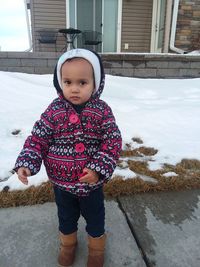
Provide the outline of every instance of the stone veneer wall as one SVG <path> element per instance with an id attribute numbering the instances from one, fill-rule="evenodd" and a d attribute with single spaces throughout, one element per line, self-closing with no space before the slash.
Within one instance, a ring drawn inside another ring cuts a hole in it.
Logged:
<path id="1" fill-rule="evenodd" d="M 106 74 L 117 75 L 121 76 L 145 78 L 191 78 L 200 77 L 200 55 L 191 55 L 187 54 L 183 55 L 171 54 L 142 54 L 122 53 L 118 54 L 101 54 Z M 60 55 L 59 53 L 51 53 L 39 52 L 35 53 L 27 52 L 0 52 L 0 71 L 21 72 L 35 74 L 52 74 L 57 61 L 57 60 Z"/>
<path id="2" fill-rule="evenodd" d="M 177 24 L 176 41 L 175 46 L 182 49 L 186 51 L 191 51 L 196 49 L 200 49 L 200 0 L 180 0 L 179 6 L 179 10 L 178 15 Z"/>

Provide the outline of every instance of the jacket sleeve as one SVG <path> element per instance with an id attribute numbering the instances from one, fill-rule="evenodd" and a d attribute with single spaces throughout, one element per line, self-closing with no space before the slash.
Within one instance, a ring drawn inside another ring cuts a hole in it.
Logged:
<path id="1" fill-rule="evenodd" d="M 106 182 L 110 179 L 113 173 L 116 166 L 116 163 L 119 158 L 122 146 L 122 140 L 120 131 L 115 121 L 115 119 L 111 109 L 107 104 L 104 111 L 104 113 L 102 126 L 102 141 L 99 150 L 94 154 L 92 159 L 91 160 L 87 165 L 87 169 L 88 168 L 95 171 L 100 175 L 100 179 L 103 179 L 105 183 Z"/>
<path id="2" fill-rule="evenodd" d="M 42 161 L 42 160 L 45 156 L 47 152 L 50 141 L 51 143 L 53 132 L 53 124 L 52 113 L 51 104 L 41 116 L 39 120 L 35 123 L 30 136 L 29 135 L 25 142 L 23 148 L 18 157 L 15 164 L 14 171 L 16 171 L 17 172 L 20 167 L 24 167 L 29 169 L 31 173 L 31 175 L 34 175 L 38 173 L 41 167 Z"/>

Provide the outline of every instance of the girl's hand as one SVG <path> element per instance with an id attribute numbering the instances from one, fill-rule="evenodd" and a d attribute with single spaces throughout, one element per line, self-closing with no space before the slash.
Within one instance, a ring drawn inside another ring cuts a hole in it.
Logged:
<path id="1" fill-rule="evenodd" d="M 18 176 L 18 178 L 23 184 L 28 185 L 28 181 L 27 177 L 32 175 L 31 174 L 31 173 L 29 169 L 24 167 L 20 167 L 22 168 L 19 168 L 17 172 Z"/>
<path id="2" fill-rule="evenodd" d="M 79 180 L 80 182 L 84 182 L 90 184 L 94 184 L 98 182 L 99 178 L 99 177 L 98 173 L 87 168 L 84 168 L 83 170 L 83 174 Z"/>

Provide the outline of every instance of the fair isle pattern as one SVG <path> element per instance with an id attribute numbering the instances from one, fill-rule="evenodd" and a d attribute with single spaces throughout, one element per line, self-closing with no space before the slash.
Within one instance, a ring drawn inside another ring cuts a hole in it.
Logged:
<path id="1" fill-rule="evenodd" d="M 111 177 L 121 150 L 121 136 L 110 107 L 103 101 L 98 99 L 93 99 L 87 103 L 81 114 L 77 114 L 71 105 L 61 97 L 53 101 L 35 124 L 32 131 L 32 135 L 27 138 L 24 147 L 17 160 L 15 170 L 22 166 L 30 169 L 33 176 L 39 171 L 43 159 L 49 179 L 56 185 L 65 190 L 69 191 L 74 194 L 81 196 L 87 195 L 90 191 L 99 187 Z M 85 183 L 80 183 L 79 179 L 84 167 L 94 170 L 100 175 L 100 180 L 94 185 L 89 185 Z M 71 114 L 79 117 L 76 123 L 70 121 Z M 75 149 L 81 144 L 83 145 L 83 149 Z"/>
<path id="2" fill-rule="evenodd" d="M 21 167 L 25 167 L 30 169 L 32 175 L 38 174 L 43 160 L 48 176 L 52 183 L 62 189 L 70 192 L 79 196 L 86 196 L 91 191 L 101 186 L 110 179 L 115 168 L 121 149 L 122 144 L 121 135 L 116 123 L 110 107 L 103 101 L 99 99 L 104 87 L 105 77 L 103 66 L 99 55 L 93 52 L 98 59 L 101 72 L 99 77 L 100 85 L 97 91 L 93 94 L 91 98 L 86 104 L 80 115 L 78 115 L 73 107 L 63 96 L 62 89 L 59 84 L 57 74 L 57 65 L 54 72 L 54 85 L 60 97 L 55 99 L 41 116 L 40 120 L 36 122 L 33 128 L 32 133 L 27 139 L 21 152 L 16 162 L 14 170 L 16 171 Z M 100 179 L 95 185 L 89 185 L 85 183 L 80 183 L 79 179 L 85 167 L 95 171 L 99 174 Z M 94 75 L 99 75 L 98 72 L 94 72 Z"/>

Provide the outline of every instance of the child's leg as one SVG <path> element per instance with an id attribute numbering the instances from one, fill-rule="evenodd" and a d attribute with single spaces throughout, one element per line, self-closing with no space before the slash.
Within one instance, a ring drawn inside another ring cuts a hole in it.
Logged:
<path id="1" fill-rule="evenodd" d="M 101 188 L 91 192 L 89 196 L 81 199 L 80 201 L 81 213 L 85 219 L 86 221 L 86 230 L 88 233 L 88 244 L 89 252 L 87 264 L 87 267 L 103 267 L 104 261 L 104 254 L 106 238 L 105 231 L 105 214 L 104 199 L 103 192 L 102 188 Z"/>
<path id="2" fill-rule="evenodd" d="M 80 207 L 82 216 L 85 218 L 86 222 L 86 230 L 89 235 L 93 237 L 99 237 L 103 235 L 105 231 L 105 214 L 104 199 L 103 190 L 104 189 L 100 188 L 91 192 L 89 196 L 80 198 Z"/>
<path id="3" fill-rule="evenodd" d="M 59 224 L 60 236 L 60 252 L 58 258 L 58 260 L 59 266 L 66 267 L 72 266 L 73 263 L 75 258 L 75 254 L 77 243 L 77 223 L 80 216 L 79 203 L 78 199 L 75 196 L 56 187 L 54 187 L 55 199 L 57 205 L 58 211 Z"/>
<path id="4" fill-rule="evenodd" d="M 59 223 L 59 228 L 60 232 L 66 235 L 77 231 L 78 227 L 78 220 L 80 216 L 80 213 L 79 200 L 76 196 L 66 191 L 62 190 L 55 186 L 54 187 L 55 201 L 57 206 Z"/>

